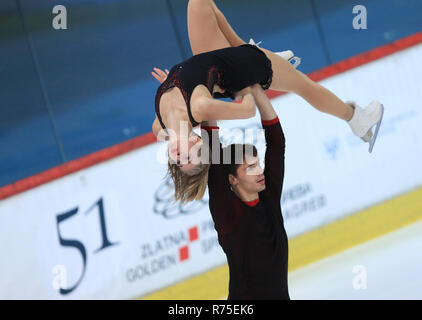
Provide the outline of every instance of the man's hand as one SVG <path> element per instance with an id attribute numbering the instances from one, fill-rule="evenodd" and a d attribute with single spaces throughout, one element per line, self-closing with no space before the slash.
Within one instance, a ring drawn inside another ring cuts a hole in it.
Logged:
<path id="1" fill-rule="evenodd" d="M 245 87 L 245 88 L 237 92 L 235 92 L 235 101 L 239 101 L 242 100 L 243 97 L 248 93 L 252 93 L 252 91 L 251 87 Z"/>
<path id="2" fill-rule="evenodd" d="M 259 84 L 254 84 L 256 85 L 251 86 L 251 92 L 255 99 L 255 101 L 256 101 L 268 98 L 265 92 Z"/>
<path id="3" fill-rule="evenodd" d="M 153 67 L 155 68 L 153 68 L 155 72 L 156 73 L 152 72 L 150 73 L 161 83 L 162 83 L 166 80 L 169 73 L 170 72 L 166 69 L 165 68 L 165 72 L 158 68 Z"/>
<path id="4" fill-rule="evenodd" d="M 255 110 L 255 100 L 253 95 L 251 94 L 253 93 L 246 93 L 243 97 L 241 104 L 245 106 L 248 110 L 249 109 Z"/>
<path id="5" fill-rule="evenodd" d="M 278 116 L 274 109 L 267 95 L 260 85 L 254 85 L 251 87 L 252 93 L 252 94 L 255 99 L 256 104 L 259 111 L 260 112 L 261 120 L 271 120 Z"/>
<path id="6" fill-rule="evenodd" d="M 255 108 L 254 90 L 254 86 L 249 86 L 235 93 L 235 101 L 241 101 L 241 104 L 245 106 L 245 109 L 254 110 L 254 116 L 256 111 Z"/>

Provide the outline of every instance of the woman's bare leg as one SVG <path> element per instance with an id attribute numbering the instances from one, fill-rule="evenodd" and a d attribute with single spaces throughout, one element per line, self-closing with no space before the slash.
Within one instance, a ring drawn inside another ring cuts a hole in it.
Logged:
<path id="1" fill-rule="evenodd" d="M 223 48 L 230 47 L 231 45 L 226 38 L 220 29 L 213 7 L 211 0 L 189 0 L 187 12 L 188 35 L 192 52 L 194 55 Z"/>
<path id="2" fill-rule="evenodd" d="M 220 29 L 232 47 L 240 46 L 241 45 L 247 43 L 241 39 L 233 29 L 229 23 L 228 22 L 224 15 L 218 8 L 213 0 L 209 0 L 211 3 Z"/>
<path id="3" fill-rule="evenodd" d="M 272 62 L 273 78 L 270 89 L 281 91 L 292 92 L 299 95 L 319 111 L 330 114 L 345 120 L 351 120 L 354 111 L 352 107 L 345 103 L 330 91 L 312 80 L 300 71 L 294 68 L 289 62 L 267 49 L 260 48 Z M 201 53 L 231 46 L 238 46 L 245 43 L 236 33 L 230 25 L 225 17 L 215 4 L 213 0 L 190 0 L 188 6 L 188 30 L 191 47 L 193 54 Z"/>
<path id="4" fill-rule="evenodd" d="M 299 95 L 321 112 L 327 113 L 345 120 L 350 120 L 354 114 L 354 109 L 343 101 L 330 91 L 316 82 L 312 80 L 306 75 L 293 67 L 291 63 L 272 52 L 264 48 L 260 48 L 272 62 L 273 78 L 270 89 L 282 91 L 292 92 Z"/>

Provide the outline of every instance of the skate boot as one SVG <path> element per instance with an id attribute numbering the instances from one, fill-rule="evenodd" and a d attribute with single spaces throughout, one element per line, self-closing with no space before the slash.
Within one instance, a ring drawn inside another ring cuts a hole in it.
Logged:
<path id="1" fill-rule="evenodd" d="M 376 140 L 383 116 L 384 108 L 383 104 L 377 101 L 372 101 L 367 107 L 363 109 L 358 106 L 353 100 L 344 102 L 354 108 L 354 113 L 351 119 L 347 121 L 352 130 L 354 134 L 361 138 L 365 142 L 369 142 L 369 152 L 371 153 Z M 375 132 L 373 135 L 372 131 L 372 127 L 376 124 Z"/>
<path id="2" fill-rule="evenodd" d="M 279 55 L 279 56 L 288 61 L 293 65 L 293 67 L 297 68 L 301 62 L 301 60 L 299 57 L 295 57 L 293 52 L 291 50 L 288 50 L 280 52 L 275 52 L 275 54 Z M 249 42 L 249 44 L 254 45 L 258 47 L 259 44 L 263 42 L 261 41 L 257 43 L 256 44 L 252 38 L 251 38 Z"/>

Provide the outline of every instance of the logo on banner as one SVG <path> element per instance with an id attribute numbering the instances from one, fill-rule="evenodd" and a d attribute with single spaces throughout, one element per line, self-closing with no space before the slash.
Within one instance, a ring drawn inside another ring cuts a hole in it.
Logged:
<path id="1" fill-rule="evenodd" d="M 141 258 L 144 262 L 128 270 L 126 274 L 129 282 L 149 276 L 165 270 L 172 266 L 190 259 L 191 255 L 190 248 L 192 247 L 193 243 L 199 240 L 199 233 L 198 226 L 194 226 L 186 230 L 180 231 L 173 234 L 167 235 L 153 242 L 146 243 L 141 245 Z"/>
<path id="2" fill-rule="evenodd" d="M 317 194 L 313 194 L 314 192 L 309 182 L 300 184 L 294 186 L 290 188 L 286 188 L 283 192 L 281 200 L 283 215 L 286 220 L 297 218 L 306 214 L 312 213 L 325 207 L 327 203 L 327 199 L 324 193 Z"/>
<path id="3" fill-rule="evenodd" d="M 338 153 L 340 145 L 340 141 L 337 137 L 333 137 L 329 139 L 327 139 L 324 141 L 324 145 L 326 153 L 330 156 L 332 160 L 336 160 L 337 158 Z"/>
<path id="4" fill-rule="evenodd" d="M 189 244 L 191 243 L 199 239 L 198 231 L 198 227 L 197 226 L 190 228 L 188 231 L 189 239 L 189 243 L 188 245 L 183 246 L 179 248 L 179 261 L 184 261 L 188 259 L 189 259 Z"/>
<path id="5" fill-rule="evenodd" d="M 126 278 L 129 283 L 159 274 L 171 268 L 185 263 L 194 258 L 197 260 L 204 256 L 200 254 L 207 254 L 216 249 L 222 251 L 219 245 L 213 222 L 212 220 L 206 220 L 199 225 L 195 225 L 187 229 L 172 234 L 168 234 L 160 238 L 150 242 L 145 243 L 140 246 L 140 257 L 142 262 L 131 268 L 126 271 Z M 197 249 L 199 245 L 201 250 L 193 250 L 195 246 Z"/>
<path id="6" fill-rule="evenodd" d="M 174 202 L 174 185 L 170 177 L 167 177 L 165 181 L 161 184 L 157 190 L 154 195 L 154 201 L 153 212 L 162 216 L 167 219 L 170 219 L 199 212 L 203 208 L 208 206 L 208 192 L 205 192 L 203 199 L 198 201 L 194 201 L 189 203 L 182 204 Z"/>

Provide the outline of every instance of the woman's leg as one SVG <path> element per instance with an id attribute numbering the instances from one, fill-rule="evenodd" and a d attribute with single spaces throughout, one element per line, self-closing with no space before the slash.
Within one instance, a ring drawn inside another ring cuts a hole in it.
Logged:
<path id="1" fill-rule="evenodd" d="M 211 3 L 214 10 L 219 27 L 222 32 L 232 47 L 234 47 L 239 46 L 246 43 L 246 42 L 241 39 L 236 33 L 230 25 L 224 15 L 218 8 L 213 0 L 209 0 Z"/>
<path id="2" fill-rule="evenodd" d="M 296 69 L 287 61 L 276 54 L 264 48 L 260 48 L 272 62 L 273 78 L 270 89 L 282 91 L 292 92 L 299 95 L 318 110 L 322 112 L 330 114 L 345 120 L 351 120 L 354 111 L 352 107 L 345 103 L 335 95 L 324 87 L 313 81 L 303 73 Z M 231 46 L 238 46 L 245 43 L 236 33 L 230 25 L 225 17 L 215 4 L 213 0 L 189 0 L 188 7 L 188 31 L 191 47 L 193 54 L 201 53 Z"/>
<path id="3" fill-rule="evenodd" d="M 223 48 L 230 47 L 231 45 L 220 29 L 211 0 L 189 0 L 187 11 L 187 15 L 188 33 L 192 52 L 194 55 Z"/>
<path id="4" fill-rule="evenodd" d="M 354 111 L 352 107 L 344 102 L 329 90 L 312 80 L 306 75 L 292 66 L 291 63 L 272 52 L 264 48 L 260 48 L 272 62 L 273 78 L 270 89 L 282 91 L 292 92 L 299 95 L 319 111 L 333 115 L 347 121 L 352 118 Z"/>
<path id="5" fill-rule="evenodd" d="M 313 81 L 303 73 L 293 67 L 291 63 L 267 49 L 260 48 L 272 62 L 273 76 L 272 84 L 270 88 L 274 90 L 292 92 L 299 95 L 321 112 L 328 113 L 344 120 L 351 120 L 354 111 L 352 107 L 345 103 L 335 95 L 324 87 Z M 213 0 L 204 0 L 210 2 L 215 13 L 218 25 L 221 31 L 232 47 L 246 44 L 236 33 L 230 25 L 222 12 L 217 7 Z"/>

